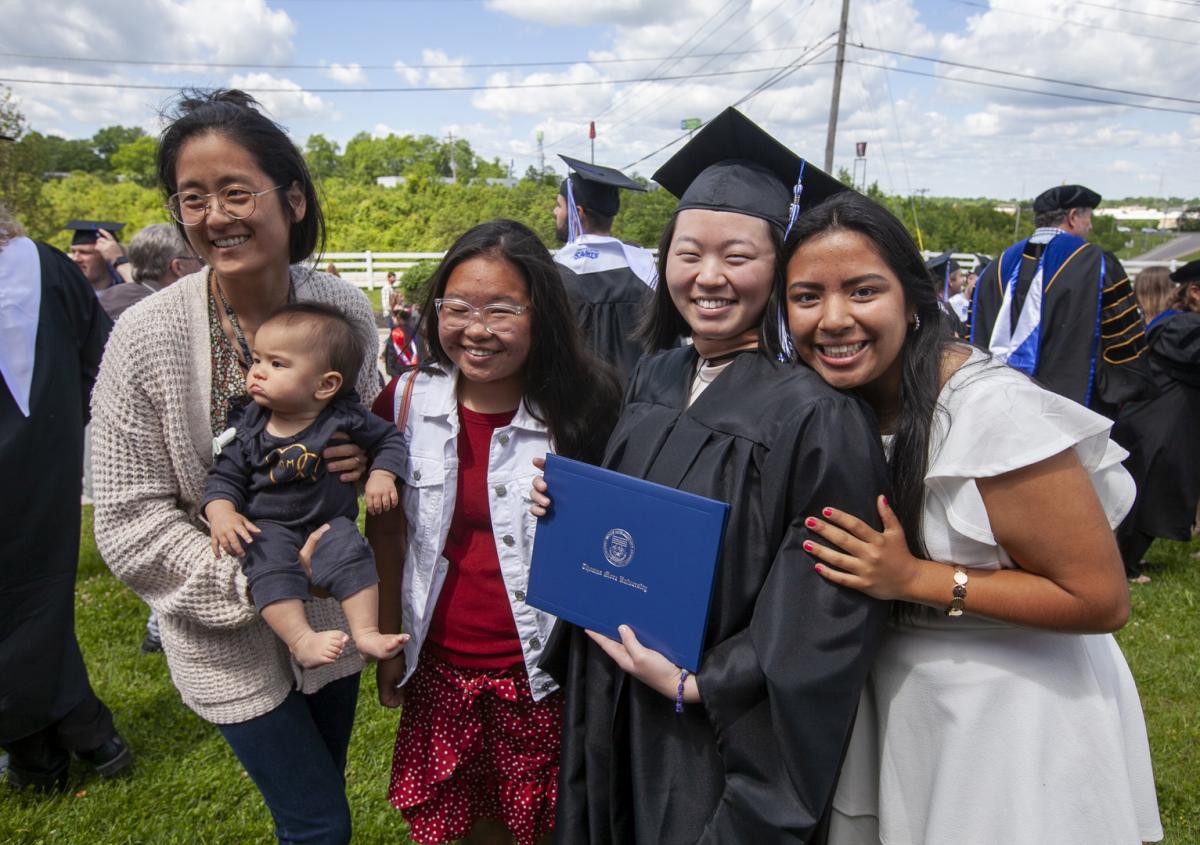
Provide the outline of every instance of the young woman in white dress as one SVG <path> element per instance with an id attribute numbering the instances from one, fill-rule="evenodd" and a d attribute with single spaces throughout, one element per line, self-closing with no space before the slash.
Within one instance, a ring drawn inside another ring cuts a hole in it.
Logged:
<path id="1" fill-rule="evenodd" d="M 1162 838 L 1143 716 L 1134 680 L 1112 635 L 1128 619 L 1130 599 L 1112 530 L 1133 502 L 1133 483 L 1119 463 L 1126 453 L 1109 440 L 1109 420 L 1037 386 L 1023 374 L 951 338 L 917 249 L 899 221 L 878 204 L 846 192 L 803 215 L 790 239 L 786 275 L 774 298 L 789 331 L 780 333 L 781 353 L 795 356 L 836 387 L 855 390 L 874 407 L 888 451 L 894 501 L 877 500 L 885 531 L 876 531 L 855 516 L 826 507 L 807 523 L 824 542 L 805 544 L 832 589 L 855 589 L 881 599 L 898 599 L 890 630 L 866 686 L 834 804 L 830 842 L 917 845 L 1045 843 L 1091 845 L 1156 841 Z"/>

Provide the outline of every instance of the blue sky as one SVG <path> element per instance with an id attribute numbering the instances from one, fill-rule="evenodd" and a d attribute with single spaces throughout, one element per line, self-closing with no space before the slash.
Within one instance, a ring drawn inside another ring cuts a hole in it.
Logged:
<path id="1" fill-rule="evenodd" d="M 254 92 L 301 144 L 314 131 L 343 143 L 358 132 L 414 132 L 465 137 L 485 156 L 512 162 L 517 174 L 536 161 L 535 132 L 545 131 L 548 163 L 560 152 L 588 157 L 587 121 L 598 120 L 597 162 L 630 165 L 678 137 L 681 117 L 710 118 L 772 74 L 766 69 L 786 65 L 836 29 L 837 0 L 594 0 L 585 4 L 566 0 L 108 0 L 104 5 L 72 0 L 38 6 L 21 0 L 0 0 L 0 79 L 49 80 L 55 85 L 9 82 L 34 129 L 83 138 L 105 124 L 136 124 L 157 132 L 157 110 L 170 92 L 120 86 L 238 85 Z M 867 177 L 892 192 L 1028 198 L 1054 183 L 1082 182 L 1109 196 L 1200 193 L 1191 140 L 1200 134 L 1200 100 L 1192 90 L 1200 74 L 1200 6 L 1175 0 L 851 0 L 851 41 L 874 47 L 1024 74 L 1004 76 L 854 47 L 847 54 L 835 165 L 851 166 L 855 141 L 868 140 Z M 748 101 L 742 110 L 804 156 L 822 162 L 833 68 L 831 50 Z M 707 55 L 682 58 L 661 73 L 690 77 L 627 85 L 611 81 L 647 75 L 659 62 L 607 63 L 599 59 L 661 57 L 690 51 Z M 1178 110 L 1174 113 L 1048 97 L 1031 88 Z M 489 84 L 489 91 L 369 92 L 361 88 Z M 574 61 L 550 67 L 476 68 L 464 63 Z M 497 85 L 607 81 L 603 85 L 510 89 Z M 130 65 L 114 59 L 200 62 L 208 67 Z M 1068 80 L 1137 94 L 1054 85 L 1027 76 Z M 635 170 L 648 176 L 672 148 L 637 163 Z M 989 82 L 1009 89 L 958 83 L 956 77 Z M 211 63 L 245 63 L 259 67 L 213 67 Z"/>

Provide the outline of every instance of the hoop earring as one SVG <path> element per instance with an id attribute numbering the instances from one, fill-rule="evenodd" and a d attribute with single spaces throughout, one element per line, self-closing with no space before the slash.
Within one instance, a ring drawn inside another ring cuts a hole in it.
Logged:
<path id="1" fill-rule="evenodd" d="M 914 313 L 914 318 L 913 322 L 911 326 L 911 331 L 915 333 L 915 332 L 919 331 L 921 323 L 920 319 L 919 314 Z"/>

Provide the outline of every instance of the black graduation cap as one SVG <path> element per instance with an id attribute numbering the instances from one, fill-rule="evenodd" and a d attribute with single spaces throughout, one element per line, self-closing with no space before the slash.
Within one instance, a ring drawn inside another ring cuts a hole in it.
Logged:
<path id="1" fill-rule="evenodd" d="M 1196 259 L 1185 264 L 1174 271 L 1169 277 L 1171 281 L 1181 284 L 1196 282 L 1200 282 L 1200 259 Z"/>
<path id="2" fill-rule="evenodd" d="M 803 184 L 798 206 L 801 213 L 828 197 L 848 188 L 840 182 L 799 157 L 734 108 L 730 106 L 708 123 L 653 175 L 654 180 L 679 199 L 677 210 L 696 208 L 733 212 L 761 218 L 782 229 L 787 229 L 796 182 Z"/>
<path id="3" fill-rule="evenodd" d="M 986 255 L 978 253 L 974 255 L 977 263 L 974 272 L 979 274 L 991 263 L 992 259 Z"/>
<path id="4" fill-rule="evenodd" d="M 646 189 L 614 168 L 592 164 L 560 154 L 560 157 L 573 172 L 561 183 L 559 192 L 562 196 L 567 197 L 567 179 L 571 181 L 571 188 L 576 204 L 606 217 L 616 216 L 620 206 L 619 189 L 645 191 Z"/>
<path id="5" fill-rule="evenodd" d="M 925 262 L 925 266 L 936 278 L 940 279 L 949 274 L 960 269 L 960 265 L 952 256 L 952 251 L 947 251 Z"/>
<path id="6" fill-rule="evenodd" d="M 1062 185 L 1047 190 L 1038 195 L 1033 202 L 1033 210 L 1035 214 L 1039 214 L 1075 208 L 1085 208 L 1094 209 L 1099 205 L 1102 199 L 1101 195 L 1081 185 Z"/>
<path id="7" fill-rule="evenodd" d="M 117 222 L 82 220 L 71 220 L 63 228 L 73 231 L 72 245 L 87 244 L 94 244 L 98 238 L 98 229 L 104 229 L 116 238 L 120 230 L 124 228 L 125 224 Z"/>

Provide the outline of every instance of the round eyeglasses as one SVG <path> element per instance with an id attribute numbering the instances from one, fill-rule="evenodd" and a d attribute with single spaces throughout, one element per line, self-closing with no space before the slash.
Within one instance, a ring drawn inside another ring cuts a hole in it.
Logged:
<path id="1" fill-rule="evenodd" d="M 528 311 L 530 307 L 500 303 L 490 304 L 477 308 L 461 300 L 445 298 L 437 298 L 434 304 L 442 324 L 448 329 L 457 330 L 467 329 L 477 318 L 491 334 L 509 334 L 517 329 L 522 315 Z"/>
<path id="2" fill-rule="evenodd" d="M 282 185 L 256 192 L 242 186 L 230 185 L 215 193 L 204 194 L 188 191 L 175 193 L 167 199 L 166 207 L 176 221 L 185 226 L 195 226 L 204 221 L 212 205 L 211 201 L 215 198 L 218 206 L 226 216 L 239 220 L 247 218 L 254 213 L 258 197 L 286 187 Z"/>

